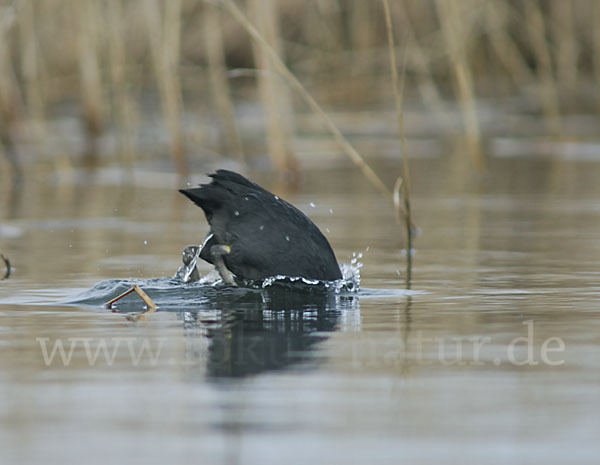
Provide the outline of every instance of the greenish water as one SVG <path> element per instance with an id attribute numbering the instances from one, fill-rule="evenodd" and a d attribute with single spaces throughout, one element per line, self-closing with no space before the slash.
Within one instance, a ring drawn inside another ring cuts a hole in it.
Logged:
<path id="1" fill-rule="evenodd" d="M 87 304 L 67 305 L 103 280 L 135 280 L 162 285 L 179 268 L 181 248 L 200 241 L 208 230 L 202 212 L 177 193 L 174 184 L 151 168 L 126 187 L 107 169 L 64 180 L 32 169 L 20 193 L 2 187 L 0 247 L 13 263 L 12 276 L 0 284 L 0 462 L 9 464 L 120 463 L 294 464 L 405 463 L 468 464 L 597 463 L 600 426 L 599 285 L 600 163 L 583 158 L 506 155 L 489 159 L 486 173 L 475 177 L 454 158 L 431 156 L 412 159 L 415 220 L 421 230 L 415 244 L 412 292 L 404 290 L 405 254 L 392 207 L 344 161 L 325 171 L 306 163 L 302 182 L 296 191 L 277 190 L 266 171 L 246 173 L 307 213 L 328 236 L 340 262 L 349 264 L 354 254 L 362 253 L 361 291 L 353 294 L 305 296 L 292 292 L 243 292 L 194 287 L 172 291 L 180 306 L 132 321 L 99 305 L 102 295 Z M 373 164 L 391 186 L 400 167 L 392 159 L 380 158 Z M 52 361 L 46 361 L 58 340 L 64 345 L 66 364 L 57 351 Z M 133 298 L 126 309 L 142 308 Z"/>

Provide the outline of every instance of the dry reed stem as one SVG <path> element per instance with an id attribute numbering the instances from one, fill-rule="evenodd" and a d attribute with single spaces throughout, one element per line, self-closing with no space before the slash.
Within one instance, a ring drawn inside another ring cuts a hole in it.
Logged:
<path id="1" fill-rule="evenodd" d="M 26 105 L 31 132 L 36 142 L 44 147 L 43 143 L 46 137 L 45 112 L 45 105 L 40 80 L 38 41 L 36 33 L 36 2 L 23 2 L 20 4 L 19 25 L 19 37 L 22 45 L 21 52 L 21 69 L 24 82 L 24 91 L 26 99 Z"/>
<path id="2" fill-rule="evenodd" d="M 146 28 L 151 57 L 158 84 L 161 103 L 163 110 L 166 125 L 170 138 L 170 153 L 177 172 L 181 178 L 188 176 L 188 168 L 184 150 L 183 139 L 180 122 L 180 116 L 182 108 L 181 95 L 181 86 L 178 73 L 180 48 L 181 6 L 181 0 L 170 0 L 165 3 L 165 20 L 161 21 L 160 7 L 156 0 L 142 0 L 146 21 Z"/>
<path id="3" fill-rule="evenodd" d="M 409 174 L 406 146 L 406 141 L 404 127 L 404 118 L 402 100 L 402 96 L 404 87 L 405 67 L 403 63 L 403 69 L 402 80 L 401 82 L 398 75 L 395 51 L 395 45 L 389 4 L 388 0 L 382 0 L 384 8 L 388 44 L 390 65 L 391 70 L 393 91 L 396 110 L 397 115 L 398 131 L 401 143 L 403 170 L 403 183 L 405 192 L 409 192 L 410 188 L 410 172 Z M 406 59 L 406 52 L 404 56 Z"/>
<path id="4" fill-rule="evenodd" d="M 342 52 L 339 48 L 340 44 L 343 43 L 343 32 L 344 26 L 340 20 L 339 10 L 340 6 L 337 1 L 325 0 L 317 0 L 312 7 L 305 8 L 306 16 L 302 18 L 301 24 L 303 27 L 303 35 L 306 39 L 308 46 L 311 50 L 311 60 L 316 55 L 315 51 L 333 51 L 337 54 Z M 324 63 L 319 58 L 318 61 L 328 67 L 331 65 L 331 59 Z"/>
<path id="5" fill-rule="evenodd" d="M 446 107 L 436 85 L 432 75 L 429 61 L 417 39 L 415 29 L 413 23 L 406 6 L 406 0 L 403 0 L 400 4 L 402 8 L 402 12 L 404 19 L 406 38 L 411 47 L 407 49 L 409 53 L 408 58 L 410 63 L 414 69 L 417 79 L 417 85 L 420 93 L 423 100 L 438 119 L 442 119 L 447 111 Z"/>
<path id="6" fill-rule="evenodd" d="M 127 171 L 132 175 L 132 167 L 135 156 L 135 140 L 133 136 L 134 118 L 134 104 L 130 96 L 127 72 L 127 59 L 124 45 L 125 41 L 124 32 L 123 9 L 121 0 L 110 0 L 106 3 L 108 26 L 108 53 L 111 85 L 113 90 L 112 100 L 115 111 L 116 131 L 118 135 L 120 158 Z"/>
<path id="7" fill-rule="evenodd" d="M 394 189 L 394 204 L 398 212 L 400 205 L 399 198 L 395 195 L 402 187 L 404 203 L 405 241 L 405 245 L 407 256 L 407 270 L 411 270 L 412 262 L 412 226 L 410 194 L 410 175 L 407 149 L 404 125 L 404 118 L 402 100 L 404 86 L 405 70 L 404 61 L 402 69 L 402 79 L 401 83 L 398 75 L 395 52 L 395 43 L 393 35 L 393 29 L 389 4 L 388 0 L 382 0 L 384 11 L 388 43 L 390 64 L 394 97 L 396 109 L 398 127 L 402 156 L 402 167 L 403 177 L 397 179 L 396 184 L 398 190 Z M 406 59 L 406 52 L 403 57 Z M 411 272 L 407 271 L 407 275 Z"/>
<path id="8" fill-rule="evenodd" d="M 501 65 L 505 67 L 509 76 L 517 86 L 523 86 L 523 84 L 532 82 L 534 77 L 527 64 L 526 61 L 511 35 L 507 31 L 508 17 L 508 12 L 504 4 L 496 2 L 489 2 L 487 10 L 486 19 L 488 31 L 489 41 L 494 52 L 499 60 Z"/>
<path id="9" fill-rule="evenodd" d="M 208 2 L 203 11 L 203 24 L 209 75 L 212 90 L 211 94 L 215 108 L 218 114 L 222 130 L 221 140 L 226 151 L 242 163 L 244 158 L 243 149 L 236 122 L 233 102 L 231 98 L 225 63 L 225 53 L 222 30 L 220 22 L 220 10 Z"/>
<path id="10" fill-rule="evenodd" d="M 463 8 L 460 12 L 460 36 L 461 40 L 455 43 L 449 44 L 443 26 L 447 20 L 445 19 L 443 24 L 439 19 L 435 24 L 437 30 L 424 35 L 420 35 L 419 40 L 425 62 L 432 68 L 436 63 L 453 57 L 457 54 L 461 53 L 461 47 L 464 52 L 464 44 L 471 44 L 478 43 L 481 35 L 481 24 L 485 10 L 484 6 L 488 2 L 471 4 L 472 8 Z M 418 27 L 423 27 L 422 23 L 418 23 Z M 386 46 L 386 57 L 388 53 Z"/>
<path id="11" fill-rule="evenodd" d="M 271 57 L 274 67 L 297 92 L 305 102 L 322 120 L 343 150 L 360 169 L 369 181 L 392 202 L 393 197 L 390 191 L 357 151 L 343 135 L 329 116 L 325 113 L 314 99 L 295 76 L 287 67 L 272 48 L 245 16 L 232 0 L 220 0 L 221 2 L 229 12 L 242 26 L 251 36 L 254 40 L 258 42 L 265 51 Z"/>
<path id="12" fill-rule="evenodd" d="M 268 152 L 275 165 L 276 169 L 281 173 L 289 172 L 293 173 L 297 171 L 297 166 L 292 144 L 293 129 L 290 119 L 293 115 L 293 111 L 288 90 L 283 84 L 279 75 L 275 71 L 275 65 L 271 56 L 258 42 L 252 42 L 256 66 L 265 72 L 257 74 L 260 94 L 264 109 L 265 117 Z M 281 55 L 281 44 L 277 18 L 276 0 L 247 0 L 248 8 L 260 35 L 277 55 Z"/>
<path id="13" fill-rule="evenodd" d="M 552 28 L 551 31 L 555 38 L 556 48 L 555 57 L 556 55 L 557 82 L 566 96 L 572 96 L 576 90 L 578 79 L 578 67 L 579 49 L 574 29 L 573 18 L 573 9 L 572 2 L 561 0 L 552 0 L 551 7 Z"/>
<path id="14" fill-rule="evenodd" d="M 600 2 L 596 1 L 594 5 L 592 17 L 592 22 L 594 26 L 592 39 L 593 43 L 593 70 L 595 81 L 596 86 L 600 85 L 600 27 L 596 27 L 600 22 Z M 600 92 L 596 92 L 597 106 L 599 112 L 600 110 Z"/>
<path id="15" fill-rule="evenodd" d="M 540 82 L 540 99 L 546 122 L 549 132 L 556 137 L 560 136 L 561 131 L 560 116 L 560 108 L 557 88 L 552 68 L 552 58 L 546 38 L 546 29 L 543 15 L 537 0 L 528 0 L 523 2 L 525 10 L 525 16 L 529 26 L 528 29 L 529 35 L 539 70 L 538 75 Z"/>
<path id="16" fill-rule="evenodd" d="M 15 18 L 12 8 L 4 16 L 0 18 L 0 70 L 0 111 L 0 140 L 4 152 L 9 164 L 11 173 L 16 178 L 20 178 L 22 173 L 21 166 L 17 154 L 15 144 L 15 137 L 18 124 L 21 122 L 23 113 L 23 101 L 16 73 L 13 67 L 7 40 L 8 31 L 13 26 Z"/>
<path id="17" fill-rule="evenodd" d="M 98 52 L 99 31 L 97 29 L 97 15 L 99 14 L 96 3 L 92 0 L 78 0 L 76 4 L 78 19 L 78 59 L 81 84 L 81 99 L 83 103 L 83 113 L 90 151 L 88 155 L 93 155 L 95 140 L 102 132 L 104 117 L 104 109 L 102 93 L 102 82 Z"/>
<path id="18" fill-rule="evenodd" d="M 456 0 L 435 0 L 443 35 L 448 48 L 451 67 L 456 82 L 458 94 L 458 101 L 463 118 L 467 145 L 473 162 L 476 168 L 481 170 L 484 166 L 481 148 L 481 139 L 475 99 L 473 81 L 466 54 L 464 35 L 464 23 L 462 23 L 461 14 Z"/>
<path id="19" fill-rule="evenodd" d="M 404 208 L 401 202 L 400 194 L 401 190 L 404 190 L 405 183 L 403 181 L 402 177 L 398 177 L 393 188 L 393 202 L 395 209 L 396 217 L 399 222 L 404 218 L 405 228 L 406 228 L 405 237 L 406 244 L 405 246 L 407 259 L 406 266 L 407 266 L 405 278 L 405 284 L 407 289 L 409 289 L 411 285 L 412 267 L 412 245 L 413 229 L 415 227 L 410 220 L 410 202 L 408 202 L 408 207 L 406 210 L 406 192 L 403 196 L 405 203 Z"/>
<path id="20" fill-rule="evenodd" d="M 350 10 L 350 19 L 349 17 L 352 50 L 366 50 L 371 47 L 373 39 L 374 28 L 364 26 L 373 24 L 373 19 L 372 2 L 361 0 L 354 0 Z"/>

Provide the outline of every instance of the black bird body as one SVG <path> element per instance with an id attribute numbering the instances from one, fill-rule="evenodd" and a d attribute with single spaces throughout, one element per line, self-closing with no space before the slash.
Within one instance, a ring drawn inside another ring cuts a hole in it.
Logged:
<path id="1" fill-rule="evenodd" d="M 340 279 L 342 276 L 333 251 L 328 241 L 315 224 L 298 209 L 237 173 L 225 170 L 220 170 L 210 175 L 212 182 L 196 188 L 179 190 L 203 210 L 211 229 L 199 257 L 216 266 L 215 247 L 227 251 L 221 255 L 225 265 L 238 279 L 256 281 L 278 275 L 328 281 Z"/>

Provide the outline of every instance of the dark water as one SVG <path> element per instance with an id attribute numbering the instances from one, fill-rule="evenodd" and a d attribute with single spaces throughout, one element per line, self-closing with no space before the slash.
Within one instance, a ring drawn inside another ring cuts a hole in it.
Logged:
<path id="1" fill-rule="evenodd" d="M 354 254 L 362 253 L 360 292 L 303 292 L 287 289 L 248 290 L 215 288 L 209 285 L 176 285 L 169 279 L 180 265 L 181 248 L 201 241 L 207 230 L 201 211 L 175 192 L 172 180 L 149 170 L 125 187 L 107 169 L 62 180 L 33 170 L 19 193 L 2 186 L 0 246 L 15 266 L 9 279 L 0 282 L 0 464 L 61 463 L 272 463 L 385 464 L 412 463 L 461 464 L 598 463 L 600 423 L 600 241 L 600 163 L 567 158 L 510 156 L 489 159 L 486 173 L 474 177 L 460 160 L 433 156 L 413 160 L 414 212 L 421 233 L 416 242 L 411 292 L 404 290 L 405 262 L 402 237 L 391 206 L 345 163 L 324 172 L 305 165 L 303 182 L 297 191 L 285 191 L 269 183 L 268 173 L 249 174 L 306 212 L 328 235 L 340 261 L 349 264 Z M 126 314 L 144 310 L 141 302 L 131 295 L 112 312 L 100 305 L 135 281 L 158 300 L 161 309 L 133 322 Z M 380 159 L 374 166 L 391 185 L 399 168 L 393 160 Z M 63 345 L 65 361 L 58 350 L 48 361 L 58 341 Z"/>

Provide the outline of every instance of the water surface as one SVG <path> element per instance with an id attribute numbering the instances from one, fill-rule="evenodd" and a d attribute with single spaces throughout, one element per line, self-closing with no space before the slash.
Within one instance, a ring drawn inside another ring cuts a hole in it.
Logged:
<path id="1" fill-rule="evenodd" d="M 81 302 L 98 283 L 122 280 L 161 286 L 178 269 L 182 247 L 199 242 L 208 231 L 202 212 L 164 183 L 135 182 L 123 186 L 101 171 L 63 181 L 35 172 L 1 206 L 0 245 L 15 266 L 10 279 L 0 282 L 0 462 L 13 464 L 116 463 L 282 463 L 375 464 L 426 463 L 453 464 L 597 463 L 600 426 L 599 285 L 600 163 L 589 161 L 522 156 L 491 157 L 485 174 L 474 176 L 453 159 L 434 156 L 412 160 L 415 219 L 421 231 L 415 245 L 411 292 L 405 290 L 405 250 L 392 207 L 345 162 L 326 172 L 306 167 L 298 191 L 277 190 L 264 171 L 248 174 L 306 212 L 326 232 L 340 261 L 348 264 L 355 253 L 362 253 L 361 292 L 343 294 L 228 290 L 189 286 L 171 290 L 177 304 L 132 322 L 125 313 L 144 309 L 133 296 L 114 313 L 102 308 L 103 293 Z M 373 163 L 391 185 L 399 168 L 394 160 L 382 158 Z M 58 340 L 64 344 L 66 363 L 57 351 L 51 362 L 45 360 Z M 200 265 L 202 275 L 211 271 L 209 265 Z"/>

